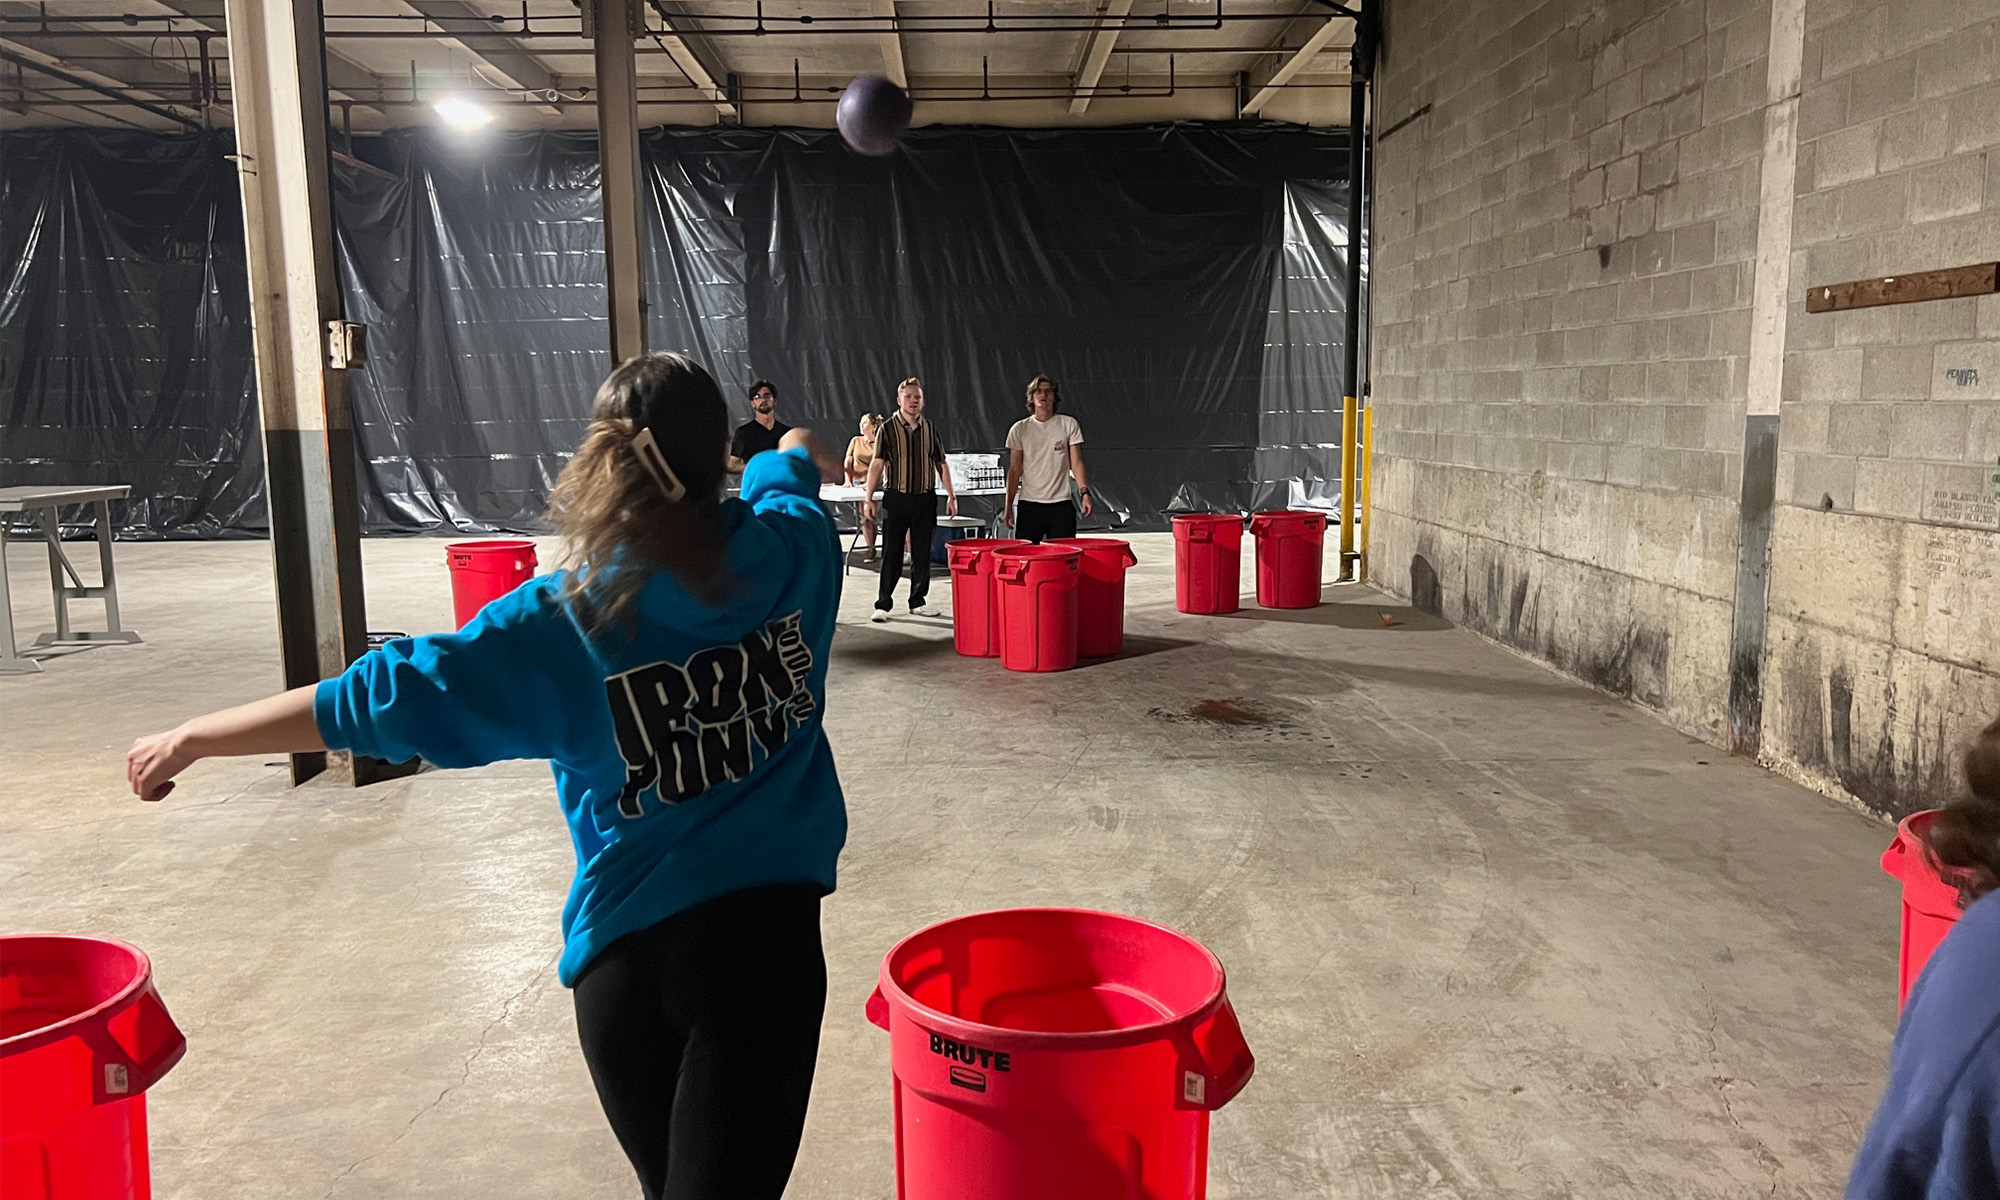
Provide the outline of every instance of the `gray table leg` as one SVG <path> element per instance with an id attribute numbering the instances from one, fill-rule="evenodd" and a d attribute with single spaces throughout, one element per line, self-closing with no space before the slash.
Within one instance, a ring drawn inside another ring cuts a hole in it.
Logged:
<path id="1" fill-rule="evenodd" d="M 86 586 L 61 549 L 58 510 L 54 505 L 46 509 L 43 526 L 49 549 L 51 580 L 55 595 L 57 631 L 37 637 L 36 646 L 140 643 L 143 639 L 135 632 L 122 628 L 117 599 L 108 500 L 96 502 L 96 530 L 102 579 L 99 586 Z M 107 629 L 100 631 L 78 631 L 72 629 L 67 606 L 68 599 L 102 599 L 106 607 Z"/>
<path id="2" fill-rule="evenodd" d="M 0 516 L 0 674 L 14 674 L 37 673 L 43 670 L 42 664 L 37 661 L 20 657 L 17 650 L 11 606 L 11 593 L 7 574 L 6 549 L 8 538 L 5 518 Z"/>
<path id="3" fill-rule="evenodd" d="M 60 540 L 59 508 L 54 504 L 42 509 L 41 522 L 47 547 L 51 583 L 56 622 L 56 632 L 52 640 L 57 643 L 70 640 L 70 626 L 67 602 L 69 591 L 65 570 L 69 565 L 61 549 Z"/>

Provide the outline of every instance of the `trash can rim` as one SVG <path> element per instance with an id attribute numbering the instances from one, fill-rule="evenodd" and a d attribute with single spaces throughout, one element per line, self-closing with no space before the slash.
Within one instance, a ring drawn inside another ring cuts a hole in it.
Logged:
<path id="1" fill-rule="evenodd" d="M 901 938 L 885 954 L 878 969 L 878 984 L 885 998 L 894 996 L 895 1002 L 921 1017 L 926 1027 L 974 1042 L 1005 1045 L 1010 1048 L 1084 1050 L 1117 1048 L 1167 1038 L 1176 1027 L 1201 1025 L 1223 1006 L 1227 992 L 1226 971 L 1218 957 L 1202 942 L 1179 930 L 1138 916 L 1077 907 L 1026 906 L 967 913 L 932 922 Z M 1148 927 L 1176 938 L 1197 950 L 1215 970 L 1215 986 L 1198 1004 L 1186 1012 L 1126 1028 L 1084 1032 L 1059 1032 L 1018 1030 L 976 1022 L 942 1012 L 917 1001 L 891 976 L 890 966 L 907 945 L 941 927 L 972 919 L 1006 913 L 1073 915 L 1110 919 Z"/>
<path id="2" fill-rule="evenodd" d="M 39 1048 L 72 1037 L 76 1029 L 128 1002 L 152 982 L 150 957 L 138 946 L 120 939 L 91 935 L 55 932 L 0 934 L 0 946 L 37 941 L 55 941 L 109 945 L 137 958 L 134 977 L 110 997 L 89 1009 L 71 1015 L 51 1024 L 0 1039 L 0 1058 Z"/>

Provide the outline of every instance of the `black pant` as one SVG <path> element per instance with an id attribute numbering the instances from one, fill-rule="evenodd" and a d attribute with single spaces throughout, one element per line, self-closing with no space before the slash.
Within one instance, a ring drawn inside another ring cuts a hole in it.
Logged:
<path id="1" fill-rule="evenodd" d="M 1016 505 L 1014 537 L 1039 544 L 1048 538 L 1074 538 L 1077 533 L 1077 509 L 1072 502 L 1066 500 L 1053 503 L 1018 501 Z"/>
<path id="2" fill-rule="evenodd" d="M 932 564 L 931 545 L 937 521 L 935 493 L 905 493 L 885 489 L 882 504 L 882 561 L 876 609 L 886 611 L 893 609 L 893 592 L 902 574 L 905 532 L 910 536 L 911 578 L 909 604 L 912 610 L 923 605 L 928 591 Z"/>
<path id="3" fill-rule="evenodd" d="M 573 989 L 580 1040 L 601 1104 L 649 1200 L 780 1200 L 795 1160 L 808 1103 L 826 994 L 826 973 L 819 926 L 820 887 L 811 883 L 748 890 L 709 901 L 613 943 L 590 962 Z"/>

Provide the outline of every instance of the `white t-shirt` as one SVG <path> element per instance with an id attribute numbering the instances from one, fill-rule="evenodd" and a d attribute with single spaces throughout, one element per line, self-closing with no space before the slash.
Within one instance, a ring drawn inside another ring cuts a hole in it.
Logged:
<path id="1" fill-rule="evenodd" d="M 1023 455 L 1022 475 L 1017 498 L 1030 503 L 1053 503 L 1069 501 L 1070 447 L 1084 442 L 1079 424 L 1069 416 L 1057 414 L 1044 423 L 1030 416 L 1016 423 L 1008 433 L 1007 444 L 1010 451 L 1020 450 Z"/>

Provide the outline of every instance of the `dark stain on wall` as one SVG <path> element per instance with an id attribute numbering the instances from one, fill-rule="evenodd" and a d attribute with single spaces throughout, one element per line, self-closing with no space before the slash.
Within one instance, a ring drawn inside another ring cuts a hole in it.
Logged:
<path id="1" fill-rule="evenodd" d="M 1410 594 L 1412 607 L 1431 616 L 1443 617 L 1443 611 L 1440 581 L 1434 566 L 1423 554 L 1412 555 L 1410 566 Z"/>

